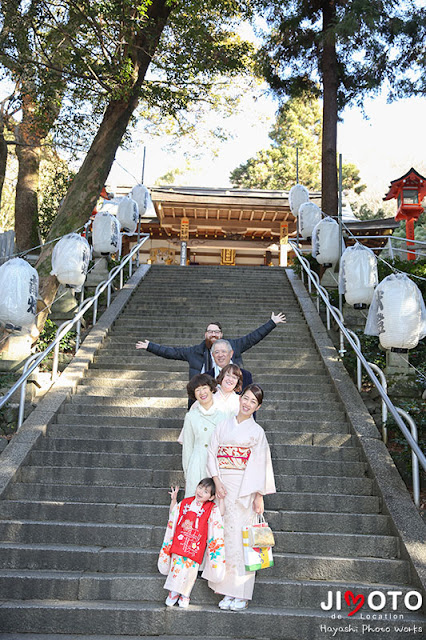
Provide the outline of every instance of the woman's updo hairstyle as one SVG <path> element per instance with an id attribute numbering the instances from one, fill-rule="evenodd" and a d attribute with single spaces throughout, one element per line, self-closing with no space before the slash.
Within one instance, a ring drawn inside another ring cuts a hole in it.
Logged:
<path id="1" fill-rule="evenodd" d="M 259 406 L 262 404 L 264 396 L 262 388 L 257 384 L 256 383 L 252 383 L 245 387 L 245 388 L 242 393 L 243 396 L 247 391 L 250 391 L 255 397 L 259 404 Z"/>

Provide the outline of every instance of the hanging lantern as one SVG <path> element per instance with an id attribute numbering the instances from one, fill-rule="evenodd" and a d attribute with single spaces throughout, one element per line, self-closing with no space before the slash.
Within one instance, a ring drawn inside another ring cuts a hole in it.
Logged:
<path id="1" fill-rule="evenodd" d="M 135 200 L 138 206 L 140 216 L 143 216 L 146 212 L 148 207 L 149 201 L 150 196 L 149 191 L 144 185 L 139 184 L 133 187 L 129 195 L 134 200 Z"/>
<path id="2" fill-rule="evenodd" d="M 317 223 L 321 221 L 322 217 L 322 211 L 315 203 L 311 202 L 305 202 L 299 206 L 299 230 L 301 234 L 304 239 L 310 239 L 312 235 L 313 229 Z"/>
<path id="3" fill-rule="evenodd" d="M 292 214 L 296 217 L 298 216 L 300 206 L 304 203 L 307 203 L 309 200 L 309 193 L 306 187 L 300 184 L 297 184 L 290 188 L 289 197 L 289 203 Z"/>
<path id="4" fill-rule="evenodd" d="M 99 213 L 109 213 L 116 216 L 118 213 L 119 205 L 122 199 L 123 198 L 114 198 L 110 200 L 104 200 L 98 212 Z"/>
<path id="5" fill-rule="evenodd" d="M 97 254 L 106 255 L 115 253 L 119 250 L 120 234 L 120 224 L 116 216 L 105 212 L 99 211 L 94 220 L 92 226 L 92 239 L 93 249 Z"/>
<path id="6" fill-rule="evenodd" d="M 356 244 L 345 249 L 340 260 L 339 283 L 339 292 L 345 295 L 346 302 L 358 309 L 365 308 L 371 303 L 375 288 L 378 282 L 377 259 L 372 250 L 357 242 Z"/>
<path id="7" fill-rule="evenodd" d="M 130 197 L 131 196 L 126 196 L 121 199 L 118 206 L 117 217 L 120 223 L 123 230 L 128 233 L 135 233 L 137 226 L 139 214 L 138 206 L 137 202 Z"/>
<path id="8" fill-rule="evenodd" d="M 325 267 L 330 267 L 338 262 L 339 258 L 339 234 L 340 232 L 338 223 L 330 217 L 325 217 L 315 226 L 312 232 L 312 256 L 316 258 L 317 262 Z"/>
<path id="9" fill-rule="evenodd" d="M 426 310 L 424 301 L 418 286 L 405 274 L 396 273 L 388 276 L 376 287 L 370 308 L 364 333 L 379 336 L 380 343 L 383 348 L 396 350 L 401 349 L 406 350 L 415 348 L 420 340 L 426 335 Z"/>
<path id="10" fill-rule="evenodd" d="M 51 275 L 55 275 L 60 283 L 76 289 L 79 292 L 86 278 L 90 256 L 90 246 L 86 239 L 76 233 L 72 233 L 65 236 L 55 245 L 52 255 L 52 268 Z"/>
<path id="11" fill-rule="evenodd" d="M 23 327 L 30 327 L 35 323 L 38 294 L 39 279 L 37 271 L 26 261 L 21 258 L 13 258 L 6 262 L 0 266 L 0 322 L 4 323 L 8 328 L 19 330 Z"/>

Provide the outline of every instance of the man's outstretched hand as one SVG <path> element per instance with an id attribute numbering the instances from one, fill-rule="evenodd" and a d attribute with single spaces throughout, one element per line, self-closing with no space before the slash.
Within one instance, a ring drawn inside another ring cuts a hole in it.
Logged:
<path id="1" fill-rule="evenodd" d="M 137 348 L 135 349 L 146 349 L 148 348 L 149 342 L 148 340 L 143 340 L 145 341 L 140 341 L 136 343 L 135 347 Z"/>
<path id="2" fill-rule="evenodd" d="M 286 316 L 282 313 L 274 314 L 272 311 L 271 318 L 275 324 L 284 323 L 286 323 Z"/>

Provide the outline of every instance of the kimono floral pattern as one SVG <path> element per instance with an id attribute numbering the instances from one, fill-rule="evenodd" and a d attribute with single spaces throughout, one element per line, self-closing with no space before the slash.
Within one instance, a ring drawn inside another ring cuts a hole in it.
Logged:
<path id="1" fill-rule="evenodd" d="M 198 574 L 200 565 L 188 557 L 171 554 L 171 548 L 179 514 L 179 505 L 175 506 L 170 515 L 158 561 L 158 570 L 167 577 L 164 588 L 173 591 L 189 596 Z M 225 573 L 225 553 L 223 523 L 218 507 L 214 505 L 209 518 L 204 570 L 202 576 L 212 582 L 222 580 Z"/>

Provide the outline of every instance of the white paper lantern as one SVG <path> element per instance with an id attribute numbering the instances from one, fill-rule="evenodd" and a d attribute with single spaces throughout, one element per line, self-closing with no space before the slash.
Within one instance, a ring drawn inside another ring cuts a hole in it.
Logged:
<path id="1" fill-rule="evenodd" d="M 130 193 L 130 197 L 137 202 L 140 216 L 142 216 L 147 212 L 150 197 L 149 190 L 143 184 L 139 184 L 132 188 Z"/>
<path id="2" fill-rule="evenodd" d="M 55 246 L 52 255 L 52 268 L 51 275 L 55 275 L 60 283 L 68 286 L 74 288 L 79 292 L 86 279 L 91 250 L 90 246 L 86 239 L 76 233 L 72 233 L 63 237 Z"/>
<path id="3" fill-rule="evenodd" d="M 348 248 L 343 252 L 340 263 L 339 280 L 339 292 L 345 295 L 346 302 L 356 308 L 364 308 L 371 303 L 375 288 L 378 282 L 377 259 L 372 250 L 357 242 L 356 244 Z"/>
<path id="4" fill-rule="evenodd" d="M 93 249 L 97 254 L 106 255 L 115 253 L 119 250 L 120 242 L 120 224 L 116 216 L 106 212 L 99 211 L 96 215 L 92 225 L 92 239 Z"/>
<path id="5" fill-rule="evenodd" d="M 314 228 L 312 232 L 312 256 L 316 258 L 317 262 L 327 267 L 337 263 L 339 259 L 339 234 L 340 232 L 338 223 L 330 217 L 326 217 L 321 220 Z"/>
<path id="6" fill-rule="evenodd" d="M 386 349 L 411 349 L 416 347 L 418 343 L 426 334 L 426 308 L 420 291 L 416 284 L 405 274 L 390 274 L 376 287 L 370 308 L 364 332 L 369 335 L 378 335 L 382 347 Z"/>
<path id="7" fill-rule="evenodd" d="M 113 215 L 117 215 L 119 207 L 120 201 L 121 203 L 122 198 L 114 198 L 110 200 L 104 200 L 100 208 L 98 213 L 109 213 Z"/>
<path id="8" fill-rule="evenodd" d="M 289 203 L 292 214 L 296 217 L 298 216 L 300 206 L 304 203 L 309 202 L 309 193 L 306 187 L 300 184 L 297 184 L 290 188 L 289 197 Z"/>
<path id="9" fill-rule="evenodd" d="M 311 238 L 314 227 L 321 221 L 322 217 L 322 211 L 315 203 L 311 202 L 305 202 L 299 206 L 299 229 L 301 236 L 305 239 Z"/>
<path id="10" fill-rule="evenodd" d="M 38 294 L 39 279 L 37 271 L 26 261 L 21 258 L 13 258 L 6 262 L 0 266 L 0 321 L 6 325 L 11 325 L 16 329 L 24 327 L 30 327 L 35 323 Z"/>
<path id="11" fill-rule="evenodd" d="M 134 233 L 136 230 L 139 216 L 138 209 L 138 203 L 129 196 L 121 198 L 119 205 L 118 204 L 117 218 L 119 221 L 123 230 L 128 233 Z"/>

